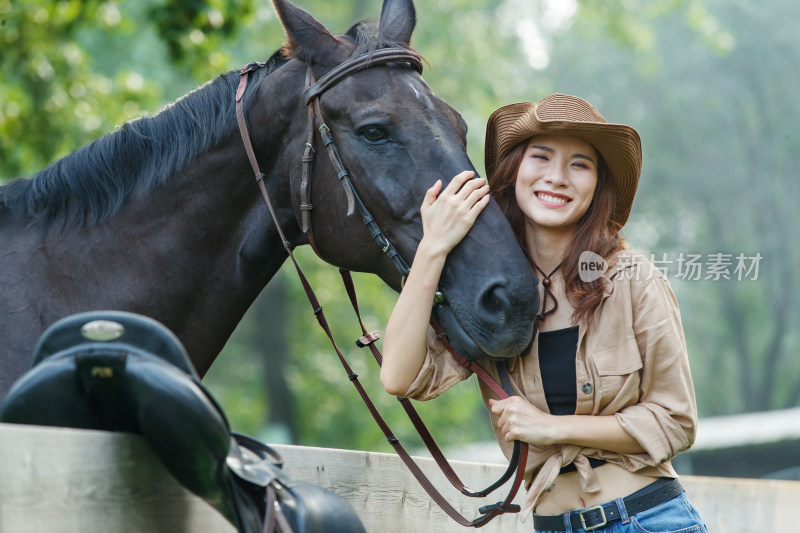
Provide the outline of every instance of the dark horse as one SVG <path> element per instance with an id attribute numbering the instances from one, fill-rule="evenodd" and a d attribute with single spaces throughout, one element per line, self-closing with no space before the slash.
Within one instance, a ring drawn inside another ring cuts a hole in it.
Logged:
<path id="1" fill-rule="evenodd" d="M 204 375 L 251 303 L 288 256 L 260 195 L 236 124 L 234 99 L 240 75 L 235 71 L 220 76 L 155 115 L 134 120 L 58 161 L 31 178 L 16 180 L 0 189 L 0 398 L 28 368 L 36 339 L 50 323 L 73 313 L 97 309 L 125 310 L 153 317 L 174 331 L 186 347 L 200 375 Z M 473 169 L 465 150 L 466 124 L 456 111 L 434 95 L 421 76 L 406 63 L 395 61 L 354 73 L 326 92 L 321 100 L 328 123 L 357 192 L 397 251 L 410 263 L 422 234 L 419 209 L 425 190 L 441 177 L 445 182 L 462 170 Z M 306 102 L 302 96 L 308 65 L 317 79 L 347 59 L 388 47 L 408 49 L 416 18 L 412 0 L 385 0 L 377 27 L 359 22 L 344 35 L 335 37 L 310 15 L 284 0 L 273 0 L 288 37 L 288 45 L 273 54 L 265 66 L 251 73 L 244 104 L 254 149 L 279 220 L 292 246 L 309 243 L 301 227 L 299 183 L 308 128 Z M 505 217 L 494 202 L 486 208 L 466 239 L 450 254 L 439 285 L 447 300 L 435 309 L 435 317 L 457 349 L 470 358 L 505 358 L 518 354 L 530 340 L 537 297 L 533 275 Z M 402 277 L 373 241 L 358 215 L 348 216 L 344 191 L 315 134 L 316 159 L 311 170 L 311 226 L 318 254 L 326 261 L 343 268 L 376 274 L 397 291 Z"/>

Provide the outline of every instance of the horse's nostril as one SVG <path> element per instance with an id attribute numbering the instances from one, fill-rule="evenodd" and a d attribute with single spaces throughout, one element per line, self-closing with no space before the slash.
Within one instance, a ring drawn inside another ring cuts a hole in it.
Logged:
<path id="1" fill-rule="evenodd" d="M 501 282 L 495 282 L 486 287 L 480 295 L 479 293 L 476 303 L 476 316 L 482 321 L 486 323 L 493 323 L 504 322 L 511 310 L 511 303 L 506 286 Z"/>

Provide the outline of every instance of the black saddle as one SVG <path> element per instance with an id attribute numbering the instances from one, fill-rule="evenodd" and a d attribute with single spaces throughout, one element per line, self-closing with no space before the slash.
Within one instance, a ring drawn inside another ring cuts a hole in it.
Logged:
<path id="1" fill-rule="evenodd" d="M 209 502 L 243 533 L 279 531 L 283 533 L 364 532 L 364 527 L 351 507 L 339 497 L 319 487 L 289 478 L 281 469 L 281 458 L 272 448 L 247 436 L 232 433 L 223 411 L 203 386 L 184 348 L 176 336 L 160 323 L 141 315 L 116 311 L 98 311 L 69 316 L 53 324 L 41 337 L 34 353 L 32 369 L 17 381 L 0 405 L 0 422 L 119 431 L 143 435 L 165 466 L 187 489 Z"/>

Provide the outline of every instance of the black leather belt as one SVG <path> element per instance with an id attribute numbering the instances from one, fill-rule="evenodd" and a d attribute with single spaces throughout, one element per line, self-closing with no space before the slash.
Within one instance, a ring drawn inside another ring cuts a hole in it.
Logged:
<path id="1" fill-rule="evenodd" d="M 533 515 L 534 521 L 534 528 L 538 531 L 566 531 L 565 520 L 565 515 L 569 515 L 573 530 L 581 529 L 587 531 L 598 529 L 621 519 L 621 513 L 616 500 L 600 505 L 578 511 L 552 516 Z M 623 502 L 628 515 L 632 515 L 652 508 L 668 501 L 682 493 L 684 489 L 677 479 L 667 478 L 660 479 L 624 498 Z"/>

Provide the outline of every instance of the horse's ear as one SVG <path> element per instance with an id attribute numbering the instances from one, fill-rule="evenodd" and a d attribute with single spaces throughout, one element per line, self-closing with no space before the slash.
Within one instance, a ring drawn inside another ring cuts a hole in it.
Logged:
<path id="1" fill-rule="evenodd" d="M 388 41 L 409 45 L 412 33 L 416 24 L 416 15 L 414 6 L 412 0 L 384 0 L 381 13 L 378 32 L 381 39 Z"/>
<path id="2" fill-rule="evenodd" d="M 319 65 L 327 68 L 331 68 L 340 63 L 342 54 L 339 43 L 331 33 L 318 21 L 310 14 L 286 0 L 272 0 L 288 38 L 288 45 L 293 56 L 311 65 Z"/>

